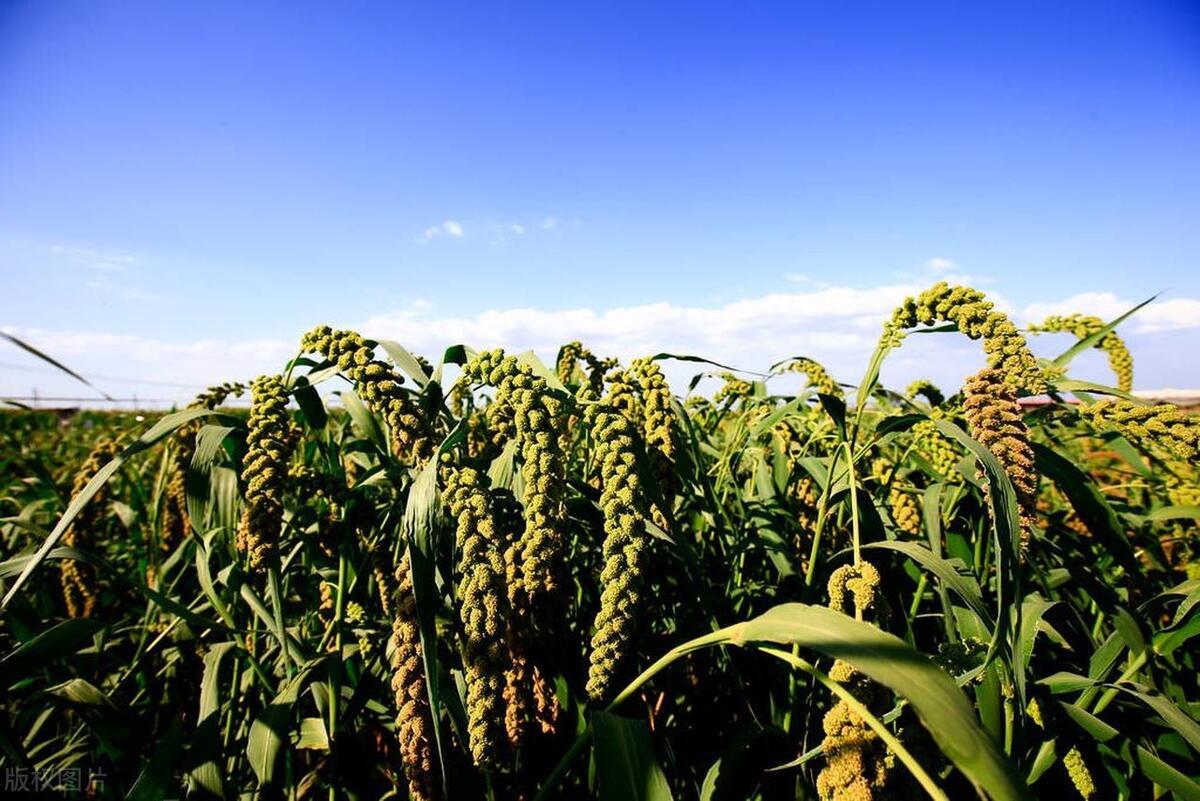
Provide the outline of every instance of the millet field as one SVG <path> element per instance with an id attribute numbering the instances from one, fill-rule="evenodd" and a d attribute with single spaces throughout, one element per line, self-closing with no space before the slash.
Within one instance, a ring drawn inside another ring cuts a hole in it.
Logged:
<path id="1" fill-rule="evenodd" d="M 182 410 L 152 415 L 84 413 L 65 423 L 49 412 L 14 410 L 0 413 L 0 760 L 6 796 L 32 789 L 89 798 L 732 800 L 1007 799 L 1200 799 L 1200 416 L 1131 396 L 1134 364 L 1114 322 L 1074 314 L 1021 330 L 975 289 L 939 283 L 895 309 L 861 375 L 835 375 L 802 354 L 751 375 L 682 354 L 650 354 L 625 364 L 569 342 L 550 366 L 531 355 L 454 345 L 434 355 L 320 325 L 297 339 L 296 356 L 276 373 L 212 388 Z M 880 366 L 896 348 L 919 349 L 926 335 L 974 339 L 981 369 L 958 387 L 880 385 Z M 661 366 L 672 359 L 724 380 L 713 397 L 667 382 Z M 1108 355 L 1112 386 L 1072 379 L 1073 358 L 1095 347 Z M 1037 359 L 1027 343 L 1034 335 L 1064 347 L 1057 359 Z M 776 391 L 787 373 L 805 387 L 794 395 Z"/>

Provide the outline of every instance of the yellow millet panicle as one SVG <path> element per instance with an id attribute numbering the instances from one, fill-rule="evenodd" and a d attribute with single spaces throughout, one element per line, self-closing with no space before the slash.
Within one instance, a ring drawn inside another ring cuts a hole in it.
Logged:
<path id="1" fill-rule="evenodd" d="M 1161 449 L 1177 459 L 1194 462 L 1200 455 L 1200 416 L 1188 414 L 1172 404 L 1146 405 L 1120 399 L 1108 398 L 1095 403 L 1081 406 L 1079 411 L 1097 428 L 1111 428 L 1145 447 Z"/>
<path id="2" fill-rule="evenodd" d="M 335 597 L 336 589 L 335 585 L 330 582 L 322 581 L 319 586 L 320 602 L 318 608 L 318 617 L 327 628 L 332 623 L 335 613 Z"/>
<path id="3" fill-rule="evenodd" d="M 577 372 L 578 361 L 582 358 L 585 351 L 580 341 L 573 341 L 561 347 L 556 362 L 556 373 L 561 383 L 565 386 L 575 383 Z"/>
<path id="4" fill-rule="evenodd" d="M 750 396 L 753 390 L 752 383 L 741 378 L 732 373 L 725 372 L 720 375 L 723 382 L 714 395 L 713 402 L 718 404 L 735 401 Z"/>
<path id="5" fill-rule="evenodd" d="M 1090 771 L 1078 746 L 1073 746 L 1063 758 L 1063 764 L 1066 769 L 1071 780 L 1081 797 L 1087 801 L 1095 797 L 1097 789 Z"/>
<path id="6" fill-rule="evenodd" d="M 436 444 L 428 423 L 417 402 L 402 387 L 405 379 L 389 365 L 373 358 L 373 349 L 362 336 L 352 331 L 331 329 L 327 326 L 320 326 L 302 336 L 301 347 L 302 351 L 319 353 L 332 362 L 351 380 L 358 395 L 371 410 L 385 418 L 391 433 L 393 450 L 399 459 L 420 463 L 430 458 Z"/>
<path id="7" fill-rule="evenodd" d="M 914 298 L 908 298 L 897 308 L 885 326 L 881 344 L 885 347 L 896 347 L 903 341 L 907 330 L 920 325 L 933 325 L 945 322 L 954 323 L 963 334 L 974 340 L 982 339 L 989 366 L 999 370 L 1007 383 L 1031 393 L 1044 392 L 1045 381 L 1038 363 L 1021 334 L 1007 316 L 997 311 L 983 293 L 971 288 L 939 282 Z"/>
<path id="8" fill-rule="evenodd" d="M 905 392 L 905 396 L 910 399 L 914 399 L 918 396 L 923 396 L 932 408 L 940 407 L 945 401 L 945 396 L 939 388 L 927 379 L 917 379 L 908 386 Z"/>
<path id="9" fill-rule="evenodd" d="M 173 437 L 173 450 L 170 473 L 163 497 L 160 518 L 160 547 L 165 552 L 170 552 L 190 534 L 191 526 L 187 509 L 186 475 L 194 455 L 196 437 L 203 425 L 202 420 L 192 420 L 178 428 Z M 242 395 L 247 387 L 235 381 L 208 388 L 188 404 L 188 409 L 218 409 L 229 397 Z"/>
<path id="10" fill-rule="evenodd" d="M 841 387 L 829 374 L 824 366 L 812 359 L 805 357 L 800 357 L 789 362 L 786 368 L 786 372 L 800 373 L 806 376 L 809 386 L 819 393 L 841 398 L 845 396 Z"/>
<path id="11" fill-rule="evenodd" d="M 432 744 L 434 733 L 422 657 L 422 648 L 409 562 L 407 553 L 401 560 L 394 573 L 394 595 L 390 602 L 395 610 L 392 625 L 391 683 L 396 709 L 396 730 L 410 796 L 415 801 L 427 801 L 435 797 L 435 789 Z"/>
<path id="12" fill-rule="evenodd" d="M 247 450 L 243 463 L 241 476 L 245 489 L 245 506 L 239 525 L 237 543 L 239 551 L 247 555 L 251 569 L 259 573 L 278 563 L 277 546 L 282 527 L 283 497 L 289 462 L 296 438 L 291 419 L 287 411 L 288 394 L 278 376 L 262 376 L 252 384 L 253 402 L 248 422 Z"/>
<path id="13" fill-rule="evenodd" d="M 870 801 L 878 793 L 883 797 L 895 758 L 865 721 L 844 701 L 840 700 L 824 715 L 823 728 L 825 735 L 821 747 L 826 764 L 817 777 L 818 796 L 824 801 Z M 875 610 L 880 577 L 873 564 L 861 562 L 836 569 L 830 578 L 827 586 L 831 608 L 849 614 L 851 604 L 855 614 L 863 618 Z M 889 695 L 846 662 L 837 659 L 829 671 L 830 678 L 847 687 L 862 704 L 876 713 L 890 702 Z M 852 605 L 847 597 L 848 590 L 853 599 Z"/>
<path id="14" fill-rule="evenodd" d="M 911 494 L 893 486 L 889 491 L 889 502 L 893 519 L 898 527 L 904 532 L 914 536 L 920 533 L 921 527 L 921 513 L 918 503 Z"/>
<path id="15" fill-rule="evenodd" d="M 1071 333 L 1079 340 L 1085 339 L 1101 331 L 1108 324 L 1099 317 L 1076 314 L 1062 316 L 1056 315 L 1047 317 L 1042 323 L 1028 326 L 1029 332 Z M 1133 385 L 1133 362 L 1132 357 L 1123 339 L 1112 330 L 1097 342 L 1095 347 L 1106 353 L 1110 367 L 1117 379 L 1116 387 L 1127 392 L 1131 390 Z"/>
<path id="16" fill-rule="evenodd" d="M 562 533 L 565 513 L 566 465 L 560 435 L 561 409 L 549 393 L 544 379 L 535 374 L 531 366 L 500 350 L 483 352 L 464 367 L 463 380 L 496 387 L 496 398 L 488 409 L 508 407 L 521 458 L 521 471 L 524 484 L 522 499 L 525 511 L 525 526 L 520 542 L 520 562 L 521 586 L 531 601 L 553 595 L 560 585 L 564 571 L 565 545 Z"/>
<path id="17" fill-rule="evenodd" d="M 623 661 L 629 654 L 640 608 L 645 556 L 648 540 L 645 524 L 646 505 L 636 469 L 638 443 L 636 429 L 631 421 L 607 401 L 588 407 L 587 418 L 593 433 L 602 486 L 600 503 L 604 518 L 605 539 L 603 546 L 604 565 L 600 579 L 602 589 L 600 607 L 594 623 L 587 690 L 592 703 L 599 704 L 607 698 Z"/>
<path id="18" fill-rule="evenodd" d="M 67 614 L 72 618 L 91 617 L 98 597 L 94 570 L 90 565 L 67 558 L 60 563 L 60 578 Z M 107 482 L 80 511 L 64 533 L 60 541 L 61 547 L 76 548 L 85 548 L 91 545 L 94 533 L 105 512 L 104 503 L 108 495 L 108 486 Z M 71 499 L 76 498 L 101 468 L 110 462 L 120 453 L 121 447 L 116 440 L 103 440 L 93 447 L 87 458 L 80 466 L 72 482 Z"/>
<path id="19" fill-rule="evenodd" d="M 963 408 L 971 436 L 990 451 L 1004 468 L 1012 482 L 1021 516 L 1021 542 L 1024 549 L 1034 523 L 1038 480 L 1028 431 L 1012 385 L 1007 382 L 999 370 L 986 368 L 967 380 L 963 388 Z"/>
<path id="20" fill-rule="evenodd" d="M 845 565 L 836 569 L 831 575 L 827 587 L 829 598 L 829 607 L 844 614 L 854 615 L 856 611 L 864 617 L 876 610 L 877 592 L 881 579 L 879 572 L 870 562 L 861 561 L 856 564 Z"/>
<path id="21" fill-rule="evenodd" d="M 452 517 L 457 521 L 456 540 L 459 553 L 459 574 L 460 615 L 465 635 L 465 668 L 467 689 L 468 743 L 476 764 L 490 767 L 497 763 L 505 737 L 503 708 L 506 659 L 506 620 L 509 610 L 503 555 L 504 544 L 502 534 L 497 528 L 487 475 L 469 467 L 446 470 L 444 498 Z"/>
<path id="22" fill-rule="evenodd" d="M 1200 506 L 1200 485 L 1197 481 L 1195 469 L 1185 464 L 1175 463 L 1168 466 L 1169 470 L 1164 476 L 1164 482 L 1166 486 L 1168 498 L 1172 504 L 1180 506 Z"/>

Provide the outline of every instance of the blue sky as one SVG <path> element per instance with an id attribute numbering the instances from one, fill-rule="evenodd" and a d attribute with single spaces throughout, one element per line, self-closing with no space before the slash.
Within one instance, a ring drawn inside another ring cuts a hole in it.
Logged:
<path id="1" fill-rule="evenodd" d="M 43 2 L 0 2 L 0 325 L 49 349 L 84 372 L 188 385 L 275 369 L 304 330 L 317 322 L 354 325 L 432 353 L 456 340 L 549 350 L 572 336 L 629 357 L 639 349 L 690 349 L 757 370 L 784 356 L 812 352 L 855 381 L 880 320 L 897 297 L 940 276 L 967 277 L 999 298 L 1024 323 L 1045 310 L 1114 312 L 1163 289 L 1165 304 L 1128 328 L 1143 386 L 1200 386 L 1200 365 L 1177 357 L 1200 346 L 1200 13 L 1186 3 L 511 4 Z M 924 371 L 952 381 L 978 361 L 978 349 L 942 341 L 892 365 L 897 381 Z M 0 350 L 0 393 L 64 388 L 17 351 Z M 187 395 L 191 388 L 108 382 L 109 391 Z"/>

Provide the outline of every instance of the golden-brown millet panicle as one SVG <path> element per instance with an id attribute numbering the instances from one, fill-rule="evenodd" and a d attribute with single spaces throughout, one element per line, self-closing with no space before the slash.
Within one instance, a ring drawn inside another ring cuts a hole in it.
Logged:
<path id="1" fill-rule="evenodd" d="M 392 622 L 392 687 L 396 710 L 396 730 L 410 797 L 416 801 L 428 801 L 436 797 L 433 758 L 434 722 L 431 714 L 422 654 L 422 646 L 408 554 L 404 554 L 396 568 L 393 581 L 388 583 L 395 592 L 389 604 L 396 610 Z"/>
<path id="2" fill-rule="evenodd" d="M 191 526 L 187 509 L 186 476 L 194 455 L 196 438 L 202 427 L 201 420 L 192 420 L 180 426 L 173 435 L 171 465 L 166 487 L 163 494 L 160 517 L 160 547 L 165 552 L 171 552 L 190 534 Z M 188 409 L 218 409 L 229 397 L 242 395 L 247 387 L 235 381 L 208 388 L 188 404 Z"/>
<path id="3" fill-rule="evenodd" d="M 1035 520 L 1038 479 L 1028 430 L 1013 387 L 999 370 L 986 368 L 967 380 L 963 388 L 963 409 L 971 436 L 990 451 L 1004 468 L 1013 485 L 1021 518 L 1021 546 L 1025 548 Z"/>
<path id="4" fill-rule="evenodd" d="M 73 618 L 92 617 L 98 595 L 95 572 L 91 565 L 72 559 L 64 559 L 60 564 L 60 576 L 63 595 L 68 615 Z M 95 531 L 105 513 L 104 505 L 109 493 L 106 482 L 79 512 L 63 534 L 59 545 L 69 548 L 86 548 L 92 544 Z M 121 447 L 116 440 L 105 439 L 95 445 L 84 462 L 80 466 L 73 480 L 71 496 L 72 500 L 81 493 L 99 470 L 114 459 L 121 451 Z"/>

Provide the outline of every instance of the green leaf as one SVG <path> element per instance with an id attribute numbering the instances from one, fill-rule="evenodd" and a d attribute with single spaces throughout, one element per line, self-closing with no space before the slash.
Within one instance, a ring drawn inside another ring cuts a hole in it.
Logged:
<path id="1" fill-rule="evenodd" d="M 419 361 L 406 349 L 398 343 L 390 340 L 376 340 L 377 344 L 382 347 L 396 366 L 413 380 L 419 388 L 424 388 L 431 379 L 425 373 Z"/>
<path id="2" fill-rule="evenodd" d="M 98 620 L 85 618 L 72 618 L 52 626 L 21 645 L 4 657 L 0 664 L 0 670 L 10 675 L 17 675 L 26 670 L 35 669 L 43 665 L 73 654 L 80 644 L 89 638 L 103 626 Z"/>
<path id="3" fill-rule="evenodd" d="M 984 601 L 977 581 L 970 575 L 968 567 L 958 559 L 948 560 L 935 556 L 930 549 L 917 543 L 908 541 L 893 540 L 862 544 L 862 549 L 877 548 L 897 551 L 914 560 L 922 567 L 932 573 L 957 595 L 985 622 L 990 633 L 992 627 L 991 616 Z"/>
<path id="4" fill-rule="evenodd" d="M 672 795 L 661 767 L 656 759 L 645 721 L 624 718 L 604 711 L 597 711 L 591 719 L 595 732 L 594 751 L 600 801 L 670 801 Z"/>
<path id="5" fill-rule="evenodd" d="M 236 646 L 232 641 L 212 645 L 204 659 L 204 670 L 202 675 L 196 728 L 191 740 L 189 755 L 194 766 L 188 774 L 188 781 L 191 792 L 206 793 L 216 798 L 226 797 L 223 786 L 223 767 L 221 758 L 220 729 L 220 715 L 221 701 L 219 689 L 219 679 L 221 664 L 225 657 Z"/>
<path id="6" fill-rule="evenodd" d="M 274 784 L 276 767 L 280 750 L 287 739 L 300 691 L 306 686 L 313 671 L 325 658 L 318 658 L 305 664 L 298 674 L 285 682 L 282 689 L 266 709 L 251 725 L 248 737 L 246 753 L 260 786 L 265 787 Z"/>
<path id="7" fill-rule="evenodd" d="M 1053 363 L 1056 367 L 1065 368 L 1078 354 L 1098 345 L 1100 341 L 1126 319 L 1157 298 L 1157 294 L 1138 304 L 1091 335 L 1076 342 L 1066 351 L 1054 359 Z"/>
<path id="8" fill-rule="evenodd" d="M 945 755 L 980 789 L 985 789 L 995 800 L 1027 798 L 1024 782 L 988 735 L 977 724 L 973 710 L 954 680 L 929 659 L 895 636 L 828 608 L 795 603 L 777 606 L 757 618 L 720 630 L 725 642 L 735 645 L 763 642 L 794 644 L 813 648 L 831 657 L 846 661 L 865 674 L 908 700 Z"/>

